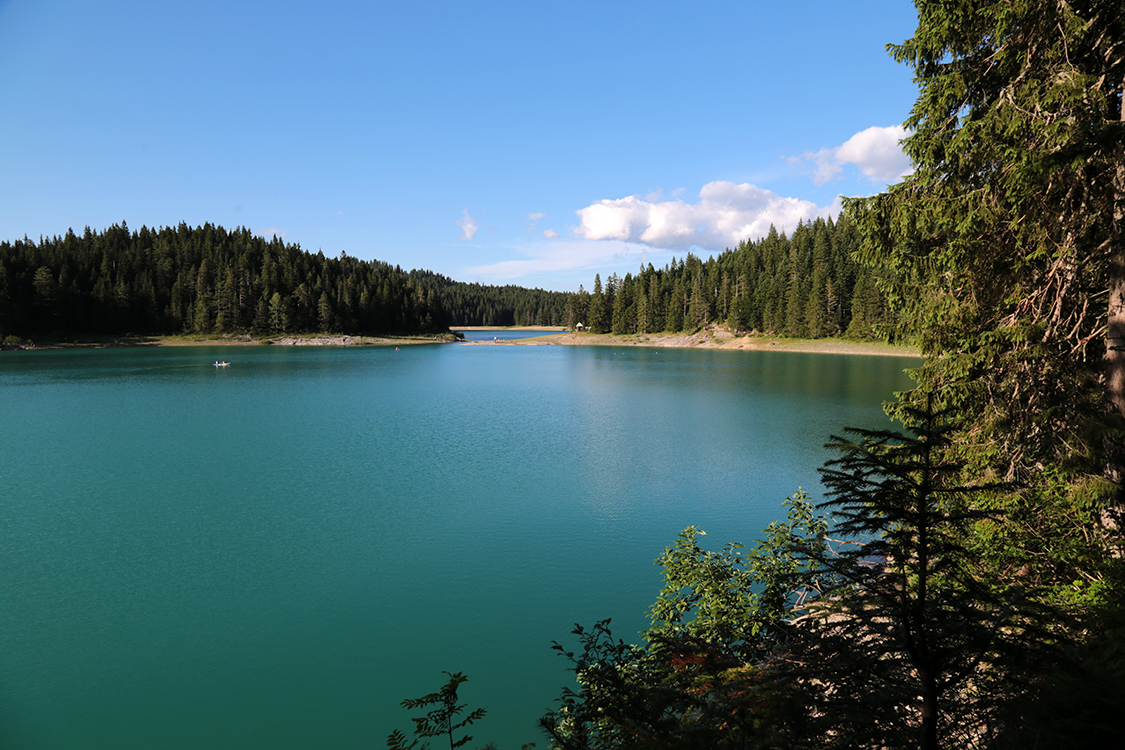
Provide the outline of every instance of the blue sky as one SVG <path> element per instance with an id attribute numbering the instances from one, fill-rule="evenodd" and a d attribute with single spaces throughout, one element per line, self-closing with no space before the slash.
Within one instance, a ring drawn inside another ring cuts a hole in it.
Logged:
<path id="1" fill-rule="evenodd" d="M 132 228 L 211 223 L 282 237 L 305 248 L 435 271 L 459 280 L 573 291 L 599 274 L 635 272 L 644 262 L 660 267 L 691 250 L 704 258 L 774 225 L 789 230 L 801 219 L 836 213 L 837 196 L 876 193 L 910 168 L 896 141 L 917 93 L 909 70 L 890 60 L 884 45 L 909 38 L 917 24 L 913 4 L 904 0 L 813 0 L 717 2 L 512 2 L 250 1 L 0 0 L 0 239 L 49 236 L 125 222 Z"/>

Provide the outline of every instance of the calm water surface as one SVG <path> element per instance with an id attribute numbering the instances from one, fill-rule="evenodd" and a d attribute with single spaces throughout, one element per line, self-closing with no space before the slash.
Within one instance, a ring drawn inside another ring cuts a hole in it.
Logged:
<path id="1" fill-rule="evenodd" d="M 490 711 L 472 734 L 507 749 L 541 739 L 534 723 L 571 679 L 550 641 L 567 641 L 572 625 L 612 617 L 616 635 L 633 638 L 661 584 L 654 558 L 689 524 L 706 529 L 708 543 L 751 542 L 799 485 L 818 492 L 817 467 L 828 457 L 821 445 L 844 425 L 882 426 L 880 403 L 910 384 L 902 371 L 918 361 L 898 358 L 627 348 L 432 346 L 393 348 L 178 348 L 0 353 L 0 504 L 0 746 L 7 748 L 380 748 L 392 728 L 412 729 L 399 701 L 438 689 L 445 669 L 469 675 L 461 697 Z"/>

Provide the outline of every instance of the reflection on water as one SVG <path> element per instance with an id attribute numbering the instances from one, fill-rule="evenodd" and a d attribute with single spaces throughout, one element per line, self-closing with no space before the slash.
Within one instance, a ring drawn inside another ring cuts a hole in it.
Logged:
<path id="1" fill-rule="evenodd" d="M 845 425 L 881 426 L 880 403 L 910 384 L 901 371 L 915 361 L 874 357 L 602 347 L 467 347 L 432 345 L 395 348 L 270 347 L 28 352 L 0 354 L 0 420 L 5 426 L 0 606 L 0 737 L 15 748 L 369 747 L 410 723 L 398 702 L 439 688 L 445 669 L 470 675 L 462 697 L 490 710 L 473 735 L 506 748 L 541 739 L 534 724 L 570 677 L 549 643 L 565 639 L 574 623 L 613 617 L 616 633 L 627 638 L 640 629 L 661 582 L 653 560 L 687 524 L 705 528 L 713 544 L 751 540 L 799 485 L 814 491 L 827 437 Z"/>

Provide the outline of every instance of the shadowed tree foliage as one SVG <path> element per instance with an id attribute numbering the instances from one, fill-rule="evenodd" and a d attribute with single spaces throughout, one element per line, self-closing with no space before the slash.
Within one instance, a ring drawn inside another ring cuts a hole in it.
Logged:
<path id="1" fill-rule="evenodd" d="M 818 507 L 833 511 L 835 545 L 816 545 L 805 554 L 819 565 L 817 580 L 824 593 L 810 602 L 800 620 L 809 633 L 799 644 L 805 685 L 823 686 L 806 694 L 817 713 L 831 720 L 827 731 L 864 747 L 994 747 L 1014 720 L 1007 704 L 1024 692 L 1030 674 L 1048 665 L 1048 612 L 1024 586 L 994 579 L 971 550 L 971 526 L 994 521 L 995 515 L 984 509 L 982 498 L 1001 487 L 959 484 L 963 469 L 951 455 L 948 437 L 954 428 L 934 412 L 911 410 L 908 432 L 851 430 L 856 439 L 835 438 L 830 446 L 843 454 L 822 469 L 829 499 Z"/>
<path id="2" fill-rule="evenodd" d="M 1102 747 L 1119 740 L 1125 668 L 1120 535 L 1125 358 L 1125 1 L 1114 0 L 917 0 L 919 23 L 915 36 L 890 50 L 913 67 L 920 90 L 904 141 L 916 171 L 883 194 L 845 204 L 851 254 L 863 264 L 845 285 L 824 269 L 825 245 L 772 234 L 752 246 L 775 272 L 744 264 L 728 283 L 710 284 L 709 262 L 674 262 L 664 272 L 666 326 L 674 331 L 734 313 L 737 326 L 801 335 L 822 330 L 875 331 L 919 343 L 927 360 L 915 374 L 918 386 L 890 408 L 906 432 L 857 432 L 832 444 L 844 454 L 824 472 L 843 547 L 810 533 L 773 546 L 811 564 L 779 582 L 789 615 L 762 618 L 760 594 L 731 550 L 709 556 L 694 551 L 692 530 L 664 560 L 669 569 L 693 571 L 701 590 L 665 596 L 666 630 L 636 648 L 578 630 L 584 650 L 571 658 L 580 685 L 544 723 L 562 747 L 968 747 L 991 748 Z M 705 613 L 701 622 L 676 619 L 693 608 Z M 829 299 L 845 310 L 832 324 Z M 685 567 L 682 555 L 708 564 Z"/>
<path id="3" fill-rule="evenodd" d="M 852 430 L 855 440 L 836 439 L 831 445 L 843 454 L 823 469 L 830 498 L 819 507 L 833 512 L 831 528 L 801 492 L 788 500 L 789 520 L 771 525 L 758 545 L 745 555 L 736 544 L 712 553 L 697 546 L 701 531 L 689 527 L 659 559 L 667 583 L 652 610 L 653 624 L 638 647 L 613 638 L 606 620 L 589 631 L 576 626 L 580 653 L 555 646 L 572 664 L 580 690 L 565 690 L 559 706 L 541 722 L 557 748 L 756 748 L 1019 747 L 1034 716 L 1023 712 L 1042 675 L 1057 673 L 1059 651 L 1050 645 L 1065 623 L 1024 586 L 994 579 L 971 551 L 971 526 L 994 519 L 981 500 L 1001 487 L 960 485 L 961 467 L 948 450 L 951 427 L 931 412 L 916 412 L 908 432 Z"/>
<path id="4" fill-rule="evenodd" d="M 920 94 L 908 120 L 905 146 L 915 166 L 914 173 L 881 195 L 844 202 L 860 235 L 857 257 L 865 266 L 881 269 L 880 288 L 896 311 L 900 335 L 918 340 L 926 361 L 914 375 L 918 385 L 892 410 L 900 416 L 931 402 L 957 415 L 957 429 L 947 436 L 968 477 L 1014 480 L 1017 489 L 983 497 L 994 520 L 973 522 L 964 541 L 971 557 L 999 585 L 1037 586 L 1065 613 L 1062 666 L 1039 674 L 1022 699 L 1021 725 L 1008 740 L 1038 747 L 1099 746 L 1123 728 L 1119 712 L 1107 706 L 1120 701 L 1125 672 L 1123 653 L 1121 548 L 1125 338 L 1125 3 L 1120 0 L 917 1 L 919 23 L 914 37 L 890 49 L 896 59 L 913 67 Z"/>
<path id="5" fill-rule="evenodd" d="M 1125 410 L 1125 360 L 1121 348 L 1125 319 L 1125 8 L 1122 0 L 918 1 L 919 25 L 913 38 L 891 48 L 894 58 L 913 67 L 920 93 L 906 124 L 911 133 L 904 142 L 916 171 L 881 195 L 846 202 L 860 235 L 857 257 L 868 267 L 890 271 L 879 278 L 903 335 L 917 340 L 927 361 L 916 373 L 918 387 L 901 402 L 917 408 L 929 399 L 958 413 L 960 430 L 954 438 L 970 472 L 1018 481 L 1023 490 L 1008 499 L 1005 509 L 1014 528 L 1002 548 L 1013 553 L 996 564 L 1013 569 L 1030 566 L 1032 574 L 1061 588 L 1082 581 L 1082 595 L 1092 602 L 1106 583 L 1098 562 L 1107 560 L 1105 514 L 1120 511 L 1122 417 Z"/>
<path id="6" fill-rule="evenodd" d="M 408 710 L 422 709 L 427 711 L 424 715 L 412 718 L 415 724 L 415 739 L 408 744 L 405 734 L 399 730 L 394 730 L 387 738 L 387 747 L 393 750 L 425 750 L 431 746 L 422 739 L 445 737 L 448 741 L 450 750 L 454 750 L 472 741 L 472 735 L 454 737 L 456 733 L 485 717 L 486 709 L 478 708 L 463 715 L 467 704 L 458 703 L 458 689 L 468 678 L 461 673 L 445 673 L 450 679 L 439 691 L 414 699 L 403 700 L 401 705 Z"/>

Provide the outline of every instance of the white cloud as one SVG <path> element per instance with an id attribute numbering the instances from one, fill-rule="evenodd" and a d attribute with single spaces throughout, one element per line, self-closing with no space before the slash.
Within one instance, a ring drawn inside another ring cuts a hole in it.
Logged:
<path id="1" fill-rule="evenodd" d="M 854 135 L 836 150 L 836 156 L 840 161 L 855 164 L 872 182 L 887 182 L 897 180 L 913 171 L 909 158 L 903 151 L 900 143 L 908 134 L 903 126 L 894 126 L 886 128 L 871 127 Z"/>
<path id="2" fill-rule="evenodd" d="M 260 236 L 264 237 L 271 236 L 281 238 L 287 237 L 288 231 L 271 227 L 258 229 L 256 233 Z"/>
<path id="3" fill-rule="evenodd" d="M 800 157 L 793 157 L 789 159 L 790 164 L 799 165 L 803 162 L 811 162 L 815 167 L 812 173 L 813 183 L 818 186 L 825 185 L 843 171 L 843 167 L 835 158 L 835 149 L 822 149 L 816 152 L 807 152 Z"/>
<path id="4" fill-rule="evenodd" d="M 717 180 L 702 187 L 697 204 L 679 200 L 651 201 L 634 196 L 613 200 L 606 199 L 577 211 L 581 221 L 574 234 L 589 240 L 616 240 L 672 250 L 685 250 L 695 246 L 715 251 L 732 247 L 744 239 L 765 237 L 771 224 L 781 230 L 795 228 L 799 221 L 834 214 L 833 207 L 821 208 L 811 201 L 784 197 L 747 183 L 738 184 Z"/>
<path id="5" fill-rule="evenodd" d="M 526 227 L 528 236 L 530 237 L 534 231 L 538 221 L 546 217 L 546 214 L 541 212 L 535 212 L 528 215 L 528 221 Z"/>
<path id="6" fill-rule="evenodd" d="M 462 231 L 462 235 L 461 239 L 465 241 L 471 241 L 478 230 L 479 227 L 476 221 L 470 215 L 466 208 L 464 209 L 462 218 L 456 222 Z"/>
<path id="7" fill-rule="evenodd" d="M 558 241 L 539 241 L 511 248 L 526 257 L 466 268 L 465 273 L 467 277 L 481 277 L 497 281 L 504 281 L 547 273 L 556 274 L 577 269 L 588 270 L 638 263 L 647 258 L 644 246 L 616 241 L 594 242 L 578 240 Z"/>
<path id="8" fill-rule="evenodd" d="M 544 238 L 549 239 L 554 239 L 560 236 L 557 232 L 551 229 L 545 229 L 542 233 Z"/>
<path id="9" fill-rule="evenodd" d="M 910 134 L 901 126 L 886 127 L 870 127 L 854 135 L 838 147 L 811 152 L 806 152 L 799 157 L 790 157 L 789 162 L 794 165 L 812 164 L 811 174 L 814 184 L 823 185 L 835 179 L 843 170 L 845 164 L 853 164 L 872 182 L 879 183 L 894 182 L 909 174 L 912 170 L 909 157 L 903 152 L 900 141 Z"/>

